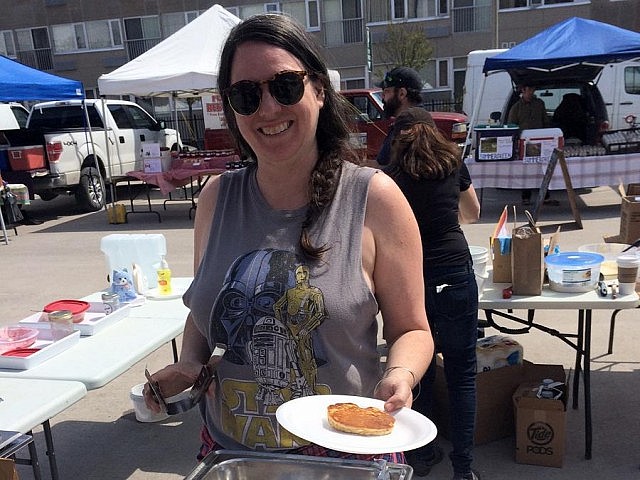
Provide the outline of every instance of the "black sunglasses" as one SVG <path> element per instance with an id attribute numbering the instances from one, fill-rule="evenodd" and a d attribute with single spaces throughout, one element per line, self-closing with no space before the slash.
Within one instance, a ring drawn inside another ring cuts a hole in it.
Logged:
<path id="1" fill-rule="evenodd" d="M 283 71 L 274 75 L 271 79 L 260 81 L 243 80 L 235 83 L 226 89 L 224 93 L 227 98 L 232 109 L 239 115 L 248 116 L 257 112 L 260 106 L 262 95 L 262 85 L 266 83 L 272 97 L 282 106 L 290 106 L 299 102 L 304 94 L 304 78 L 309 74 L 305 71 Z"/>

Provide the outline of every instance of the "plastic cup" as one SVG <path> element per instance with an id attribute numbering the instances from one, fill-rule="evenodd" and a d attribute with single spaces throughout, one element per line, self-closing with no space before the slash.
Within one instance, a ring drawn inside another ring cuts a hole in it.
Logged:
<path id="1" fill-rule="evenodd" d="M 618 269 L 618 281 L 620 294 L 625 295 L 634 293 L 636 286 L 636 280 L 638 276 L 638 269 L 640 266 L 640 257 L 634 254 L 629 255 L 621 255 L 617 257 L 616 261 Z"/>

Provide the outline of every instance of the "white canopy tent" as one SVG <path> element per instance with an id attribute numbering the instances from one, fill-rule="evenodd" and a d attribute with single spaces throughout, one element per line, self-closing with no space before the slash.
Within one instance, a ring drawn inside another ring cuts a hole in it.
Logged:
<path id="1" fill-rule="evenodd" d="M 194 20 L 146 52 L 110 73 L 101 75 L 98 80 L 98 85 L 101 95 L 133 95 L 141 97 L 163 96 L 176 97 L 189 97 L 198 96 L 203 93 L 212 92 L 216 89 L 220 55 L 224 43 L 230 31 L 240 20 L 221 6 L 216 4 Z"/>

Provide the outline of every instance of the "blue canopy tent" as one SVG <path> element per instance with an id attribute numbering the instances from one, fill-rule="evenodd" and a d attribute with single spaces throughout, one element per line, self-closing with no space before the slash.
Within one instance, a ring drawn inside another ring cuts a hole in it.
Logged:
<path id="1" fill-rule="evenodd" d="M 606 64 L 626 60 L 640 58 L 640 33 L 635 32 L 601 22 L 576 17 L 572 17 L 543 31 L 502 53 L 486 59 L 483 68 L 484 77 L 476 94 L 476 99 L 470 121 L 471 126 L 475 125 L 484 89 L 486 76 L 505 70 L 516 85 L 526 79 L 529 84 L 536 85 L 536 79 L 569 81 L 573 78 L 585 78 L 596 79 Z M 469 147 L 473 128 L 468 128 L 467 147 Z"/>
<path id="2" fill-rule="evenodd" d="M 516 73 L 522 69 L 528 69 L 551 72 L 579 66 L 600 68 L 608 63 L 640 57 L 640 33 L 635 32 L 604 23 L 576 17 L 572 17 L 545 30 L 525 41 L 500 54 L 486 59 L 483 70 L 485 74 L 491 71 L 502 70 Z"/>
<path id="3" fill-rule="evenodd" d="M 84 90 L 81 82 L 57 76 L 32 68 L 0 55 L 0 101 L 24 101 L 47 100 L 84 99 Z"/>

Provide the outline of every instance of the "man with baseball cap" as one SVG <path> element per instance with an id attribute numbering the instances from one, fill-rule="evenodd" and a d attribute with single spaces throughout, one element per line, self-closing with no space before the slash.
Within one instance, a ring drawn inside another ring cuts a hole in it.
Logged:
<path id="1" fill-rule="evenodd" d="M 385 74 L 384 79 L 376 85 L 383 89 L 382 98 L 384 106 L 384 113 L 387 118 L 395 117 L 409 108 L 422 104 L 422 98 L 420 93 L 423 86 L 423 82 L 418 73 L 412 68 L 400 66 L 394 68 Z M 390 160 L 390 152 L 391 142 L 393 138 L 393 130 L 390 130 L 376 159 L 378 164 L 383 166 L 388 164 Z"/>

